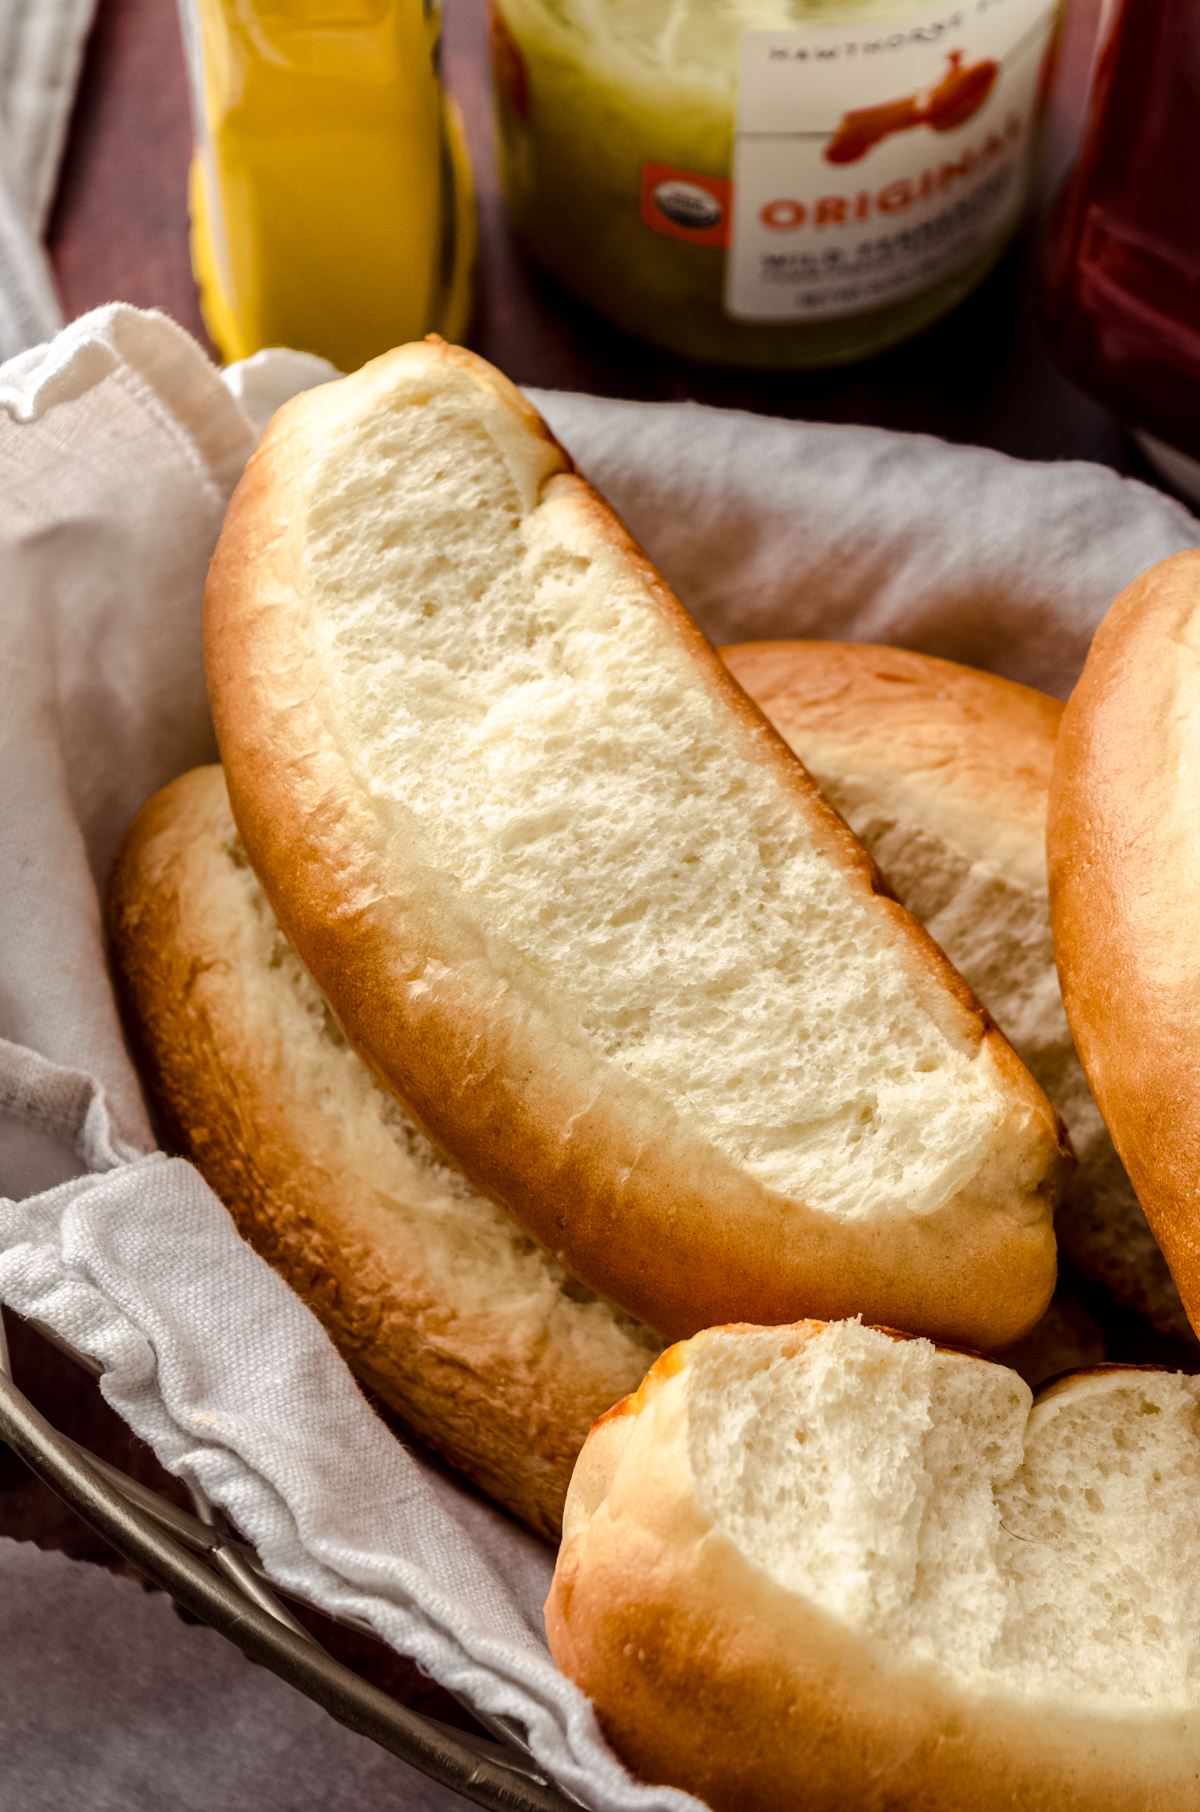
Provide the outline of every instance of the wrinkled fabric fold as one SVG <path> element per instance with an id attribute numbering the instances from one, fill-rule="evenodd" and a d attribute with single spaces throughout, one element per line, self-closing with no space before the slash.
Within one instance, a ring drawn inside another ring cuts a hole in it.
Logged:
<path id="1" fill-rule="evenodd" d="M 62 318 L 49 263 L 41 242 L 50 213 L 95 0 L 8 0 L 0 9 L 0 359 L 10 358 L 60 329 Z"/>

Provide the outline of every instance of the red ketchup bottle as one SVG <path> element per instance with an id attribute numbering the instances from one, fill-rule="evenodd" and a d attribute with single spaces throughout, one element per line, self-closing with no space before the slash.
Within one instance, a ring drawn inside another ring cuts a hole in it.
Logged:
<path id="1" fill-rule="evenodd" d="M 1082 147 L 1054 205 L 1047 236 L 1042 308 L 1053 352 L 1069 376 L 1123 416 L 1146 455 L 1184 493 L 1200 503 L 1200 0 L 1118 0 L 1096 62 Z"/>

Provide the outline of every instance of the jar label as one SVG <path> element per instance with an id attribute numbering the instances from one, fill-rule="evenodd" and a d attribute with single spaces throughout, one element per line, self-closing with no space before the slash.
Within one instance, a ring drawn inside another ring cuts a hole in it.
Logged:
<path id="1" fill-rule="evenodd" d="M 743 32 L 733 170 L 733 213 L 725 282 L 725 308 L 733 318 L 765 322 L 829 318 L 877 307 L 929 287 L 969 261 L 1008 222 L 1023 200 L 1028 154 L 1038 117 L 1057 0 L 963 0 L 960 4 L 893 15 L 873 25 L 807 27 Z"/>

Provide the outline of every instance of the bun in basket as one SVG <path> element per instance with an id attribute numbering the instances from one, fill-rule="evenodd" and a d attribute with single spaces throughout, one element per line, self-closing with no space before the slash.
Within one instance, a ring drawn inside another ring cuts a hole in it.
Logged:
<path id="1" fill-rule="evenodd" d="M 889 895 L 874 865 L 518 391 L 474 356 L 429 342 L 405 348 L 286 405 L 273 420 L 231 503 L 205 593 L 205 644 L 211 699 L 236 822 L 281 927 L 330 1002 L 348 1039 L 466 1174 L 577 1276 L 671 1338 L 735 1316 L 769 1322 L 848 1311 L 991 1349 L 1020 1336 L 1045 1308 L 1056 1267 L 1050 1212 L 1070 1166 L 1057 1116 L 935 945 Z"/>
<path id="2" fill-rule="evenodd" d="M 123 1012 L 153 1102 L 174 1146 L 194 1161 L 250 1241 L 317 1313 L 357 1375 L 423 1439 L 542 1536 L 557 1538 L 570 1471 L 593 1418 L 636 1384 L 662 1343 L 647 1329 L 576 1284 L 437 1151 L 349 1048 L 323 998 L 280 931 L 239 843 L 219 766 L 187 773 L 148 802 L 126 835 L 109 881 L 108 916 L 113 964 Z"/>
<path id="3" fill-rule="evenodd" d="M 1197 885 L 1200 815 L 1197 752 L 1200 748 L 1200 553 L 1189 551 L 1154 566 L 1118 597 L 1097 631 L 1084 670 L 1064 715 L 1052 780 L 1048 834 L 1052 913 L 1064 1001 L 1089 1082 L 1196 1329 L 1200 1332 L 1200 892 Z"/>
<path id="4" fill-rule="evenodd" d="M 717 1812 L 879 1812 L 898 1807 L 926 1812 L 1170 1812 L 1197 1805 L 1200 1777 L 1200 1549 L 1194 1509 L 1200 1489 L 1199 1380 L 1146 1367 L 1072 1374 L 1037 1397 L 1008 1368 L 857 1324 L 717 1329 L 663 1354 L 636 1395 L 596 1425 L 574 1474 L 545 1622 L 556 1662 L 594 1701 L 601 1727 L 618 1753 L 644 1780 L 686 1788 Z"/>
<path id="5" fill-rule="evenodd" d="M 926 927 L 991 1013 L 1066 1123 L 1080 1166 L 1054 1221 L 1058 1243 L 1079 1268 L 1166 1333 L 1193 1346 L 1194 1336 L 1168 1267 L 1093 1098 L 1073 1044 L 1059 989 L 1050 921 L 1045 845 L 1049 784 L 1062 706 L 1057 700 L 1008 680 L 926 655 L 863 644 L 794 641 L 743 645 L 722 651 L 727 663 L 879 863 L 904 904 Z"/>

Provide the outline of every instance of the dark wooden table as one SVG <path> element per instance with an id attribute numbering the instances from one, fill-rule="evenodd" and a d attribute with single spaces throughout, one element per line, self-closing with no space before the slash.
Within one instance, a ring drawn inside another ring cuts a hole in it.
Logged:
<path id="1" fill-rule="evenodd" d="M 466 118 L 480 204 L 483 292 L 471 343 L 518 382 L 658 401 L 684 398 L 791 417 L 920 430 L 1033 458 L 1085 457 L 1152 479 L 1114 417 L 1068 382 L 1056 369 L 1042 340 L 1032 299 L 1036 244 L 1032 235 L 1014 247 L 979 291 L 955 314 L 911 343 L 860 366 L 819 374 L 756 375 L 699 369 L 652 351 L 610 327 L 526 264 L 508 229 L 492 140 L 483 0 L 446 0 L 444 71 Z M 188 258 L 186 204 L 191 124 L 175 0 L 99 0 L 49 232 L 51 257 L 67 319 L 112 299 L 163 309 L 206 343 Z M 62 1430 L 180 1500 L 182 1492 L 67 1361 L 9 1317 L 17 1380 Z M 0 1532 L 115 1566 L 117 1558 L 74 1520 L 5 1448 L 0 1448 Z M 381 1684 L 457 1723 L 463 1718 L 451 1701 L 404 1663 L 323 1623 L 322 1638 Z M 1141 1356 L 1172 1361 L 1176 1355 L 1147 1348 Z"/>

